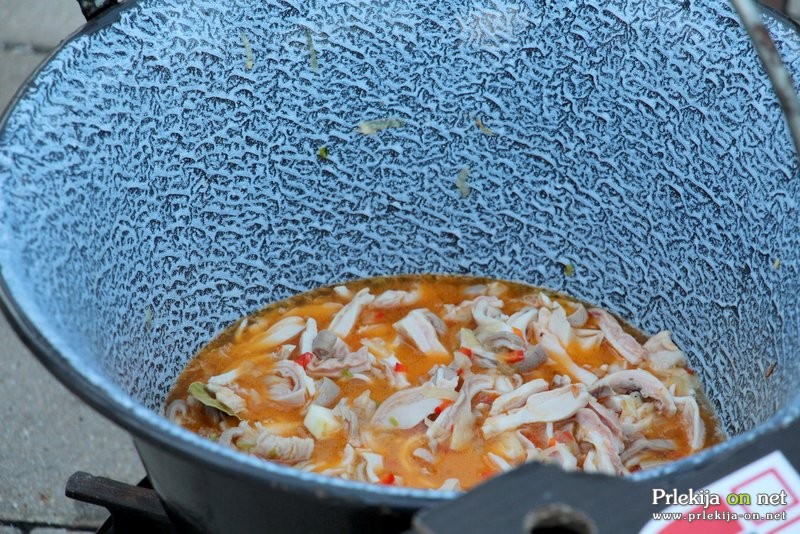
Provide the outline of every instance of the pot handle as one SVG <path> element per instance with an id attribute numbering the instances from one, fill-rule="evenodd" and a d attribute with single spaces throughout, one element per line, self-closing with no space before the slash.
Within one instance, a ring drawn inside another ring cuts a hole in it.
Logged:
<path id="1" fill-rule="evenodd" d="M 93 19 L 110 8 L 126 0 L 76 0 L 86 20 L 89 21 Z"/>
<path id="2" fill-rule="evenodd" d="M 773 40 L 761 17 L 761 9 L 756 0 L 730 0 L 736 10 L 743 25 L 747 31 L 768 76 L 780 104 L 794 143 L 796 155 L 800 157 L 800 105 L 792 77 L 782 60 Z M 764 4 L 777 10 L 794 21 L 800 20 L 800 0 L 761 0 Z"/>
<path id="3" fill-rule="evenodd" d="M 780 13 L 795 23 L 800 24 L 800 0 L 759 0 L 759 3 L 772 9 Z"/>
<path id="4" fill-rule="evenodd" d="M 579 534 L 611 534 L 640 532 L 661 532 L 670 522 L 655 519 L 653 514 L 662 511 L 669 505 L 667 494 L 688 496 L 776 452 L 786 460 L 796 474 L 800 469 L 800 448 L 795 445 L 800 439 L 800 419 L 795 411 L 779 414 L 771 421 L 764 423 L 757 435 L 749 439 L 718 445 L 714 450 L 698 454 L 696 464 L 656 477 L 637 479 L 576 472 L 568 473 L 554 466 L 531 462 L 478 486 L 456 499 L 421 511 L 413 519 L 412 530 L 405 534 L 534 534 L 548 532 Z M 791 406 L 800 401 L 799 397 L 787 403 Z M 724 502 L 725 494 L 719 496 Z"/>
<path id="5" fill-rule="evenodd" d="M 577 472 L 569 473 L 551 465 L 531 462 L 478 486 L 457 499 L 420 512 L 413 518 L 413 529 L 405 534 L 480 534 L 491 533 L 516 534 L 542 532 L 556 532 L 586 534 L 633 532 L 631 525 L 646 523 L 653 507 L 649 505 L 650 491 L 630 479 Z"/>

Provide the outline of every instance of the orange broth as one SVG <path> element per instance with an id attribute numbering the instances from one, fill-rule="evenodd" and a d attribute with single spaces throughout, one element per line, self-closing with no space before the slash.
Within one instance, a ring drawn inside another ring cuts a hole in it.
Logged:
<path id="1" fill-rule="evenodd" d="M 267 328 L 285 317 L 296 316 L 315 319 L 321 330 L 350 298 L 340 296 L 330 287 L 323 287 L 273 304 L 229 327 L 195 356 L 179 376 L 167 399 L 167 403 L 186 398 L 189 385 L 238 368 L 243 369 L 235 382 L 246 401 L 246 409 L 237 415 L 243 420 L 268 424 L 285 423 L 286 435 L 311 437 L 302 420 L 308 404 L 293 408 L 272 401 L 265 390 L 264 380 L 276 363 L 272 349 L 265 350 L 254 343 Z M 364 309 L 344 342 L 351 347 L 360 347 L 362 338 L 380 338 L 390 345 L 400 339 L 393 353 L 405 368 L 408 381 L 413 387 L 425 381 L 433 365 L 448 365 L 459 348 L 459 328 L 475 328 L 475 323 L 453 324 L 447 322 L 448 330 L 440 339 L 449 354 L 445 357 L 424 355 L 413 343 L 399 335 L 392 325 L 403 318 L 413 309 L 426 308 L 440 317 L 444 315 L 444 304 L 458 304 L 471 298 L 465 291 L 474 286 L 492 284 L 496 280 L 467 276 L 405 275 L 347 282 L 351 294 L 368 287 L 374 296 L 386 290 L 419 290 L 419 299 L 412 304 L 386 309 Z M 487 450 L 503 456 L 503 445 L 499 436 L 487 439 L 478 431 L 472 446 L 462 450 L 440 449 L 433 464 L 412 456 L 410 451 L 425 444 L 425 423 L 409 428 L 371 432 L 368 447 L 383 457 L 383 482 L 421 488 L 438 488 L 448 479 L 459 479 L 461 488 L 467 489 L 500 472 L 499 467 L 486 459 Z M 505 304 L 501 311 L 508 316 L 528 305 L 541 291 L 569 311 L 580 302 L 567 296 L 520 283 L 502 281 L 500 298 Z M 648 438 L 672 439 L 677 446 L 675 450 L 653 453 L 655 459 L 675 460 L 690 453 L 687 437 L 679 417 L 660 414 L 644 434 Z M 235 418 L 197 404 L 190 406 L 180 425 L 215 440 L 222 426 L 236 426 L 240 422 Z M 580 366 L 602 374 L 601 366 L 615 365 L 622 368 L 633 368 L 609 343 L 603 342 L 597 350 L 585 351 L 575 342 L 565 348 L 572 360 Z M 316 440 L 311 461 L 316 472 L 335 467 L 342 461 L 349 434 L 343 429 L 328 438 Z M 341 389 L 340 397 L 352 400 L 368 389 L 374 402 L 381 403 L 396 391 L 383 380 L 364 381 L 344 377 L 335 381 Z M 705 427 L 705 448 L 721 441 L 723 435 L 708 402 L 698 389 L 697 397 Z M 555 376 L 569 374 L 550 358 L 537 368 L 521 374 L 525 382 L 540 378 L 551 384 Z M 545 423 L 531 423 L 519 429 L 535 446 L 548 447 Z M 647 337 L 623 323 L 623 328 L 641 342 Z M 584 328 L 596 327 L 591 316 Z M 473 406 L 491 396 L 473 399 Z M 557 435 L 562 422 L 555 422 L 554 427 Z M 297 336 L 286 343 L 297 344 Z M 482 372 L 473 365 L 472 372 Z M 579 452 L 588 447 L 579 445 Z"/>

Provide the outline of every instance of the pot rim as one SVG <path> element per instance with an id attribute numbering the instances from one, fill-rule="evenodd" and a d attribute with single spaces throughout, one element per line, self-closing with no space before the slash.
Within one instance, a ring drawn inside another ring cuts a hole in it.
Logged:
<path id="1" fill-rule="evenodd" d="M 186 459 L 198 461 L 240 477 L 298 492 L 320 494 L 326 490 L 334 492 L 333 497 L 375 506 L 391 506 L 399 509 L 414 510 L 457 497 L 461 492 L 397 487 L 350 481 L 300 470 L 260 459 L 217 444 L 168 421 L 164 416 L 142 405 L 106 377 L 74 366 L 60 351 L 56 349 L 27 315 L 11 290 L 5 274 L 11 272 L 0 264 L 0 308 L 18 337 L 51 374 L 73 393 L 99 413 L 124 429 L 137 439 L 142 439 Z M 788 425 L 800 416 L 800 393 L 765 422 L 710 448 L 683 459 L 630 475 L 629 480 L 653 486 L 661 479 L 697 468 L 717 457 L 741 447 L 774 428 Z M 0 117 L 0 134 L 5 129 L 11 116 L 43 68 L 76 39 L 89 35 L 115 22 L 122 11 L 139 6 L 139 0 L 128 0 L 102 13 L 64 39 L 27 78 L 14 95 Z M 798 27 L 778 12 L 769 9 L 768 15 L 798 31 Z"/>

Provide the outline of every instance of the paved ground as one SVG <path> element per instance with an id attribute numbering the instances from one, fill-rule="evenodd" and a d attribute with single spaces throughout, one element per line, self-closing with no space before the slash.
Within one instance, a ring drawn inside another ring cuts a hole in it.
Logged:
<path id="1" fill-rule="evenodd" d="M 79 470 L 135 483 L 145 475 L 130 439 L 124 432 L 93 412 L 51 377 L 16 337 L 5 320 L 0 315 L 0 420 L 4 426 L 0 434 L 0 534 L 61 534 L 78 530 L 94 530 L 106 519 L 104 510 L 72 501 L 63 496 L 65 482 L 72 472 Z M 10 99 L 29 74 L 61 40 L 83 24 L 83 19 L 75 0 L 0 0 L 0 110 L 4 109 Z"/>

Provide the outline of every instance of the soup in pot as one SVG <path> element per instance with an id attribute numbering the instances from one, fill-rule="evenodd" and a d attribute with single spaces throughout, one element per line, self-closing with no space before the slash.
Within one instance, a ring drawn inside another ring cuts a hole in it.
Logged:
<path id="1" fill-rule="evenodd" d="M 189 361 L 167 398 L 166 413 L 171 420 L 225 446 L 308 471 L 359 481 L 435 489 L 468 489 L 483 480 L 528 461 L 555 463 L 565 469 L 623 475 L 683 457 L 722 440 L 722 433 L 697 380 L 668 330 L 647 338 L 605 311 L 564 295 L 524 284 L 465 276 L 405 275 L 367 279 L 315 290 L 275 303 L 231 326 Z"/>

